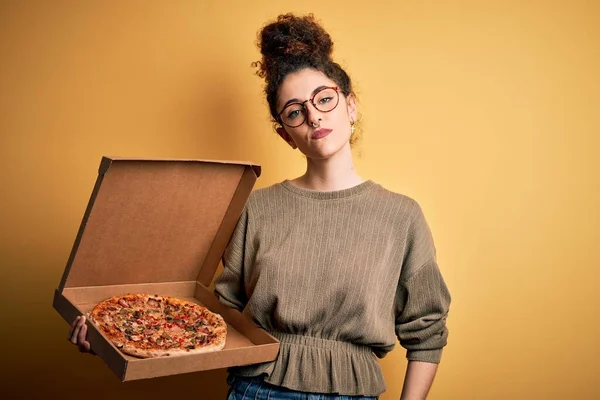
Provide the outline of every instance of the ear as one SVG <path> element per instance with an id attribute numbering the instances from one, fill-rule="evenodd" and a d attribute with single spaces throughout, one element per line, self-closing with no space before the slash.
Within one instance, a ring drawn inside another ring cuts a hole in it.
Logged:
<path id="1" fill-rule="evenodd" d="M 282 139 L 283 138 L 293 149 L 297 149 L 297 146 L 291 137 L 285 130 L 283 127 L 278 127 L 277 129 L 276 127 L 276 131 Z"/>
<path id="2" fill-rule="evenodd" d="M 357 121 L 357 108 L 356 99 L 354 95 L 355 94 L 351 94 L 346 98 L 348 114 L 350 119 L 355 122 Z"/>

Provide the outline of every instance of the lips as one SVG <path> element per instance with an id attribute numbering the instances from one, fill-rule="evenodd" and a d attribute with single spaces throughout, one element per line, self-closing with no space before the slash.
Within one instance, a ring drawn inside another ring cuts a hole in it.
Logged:
<path id="1" fill-rule="evenodd" d="M 329 135 L 332 131 L 331 129 L 321 128 L 316 130 L 315 130 L 312 136 L 312 139 L 315 140 L 323 138 Z"/>

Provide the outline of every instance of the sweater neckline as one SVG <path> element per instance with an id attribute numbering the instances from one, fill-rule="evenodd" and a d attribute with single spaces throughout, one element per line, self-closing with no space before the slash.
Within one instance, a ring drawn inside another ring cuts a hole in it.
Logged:
<path id="1" fill-rule="evenodd" d="M 376 186 L 375 182 L 371 180 L 367 180 L 359 184 L 349 188 L 331 191 L 323 191 L 301 188 L 294 185 L 291 181 L 287 179 L 281 182 L 282 187 L 291 192 L 298 195 L 309 198 L 322 200 L 339 199 L 345 198 L 360 194 L 370 190 Z"/>

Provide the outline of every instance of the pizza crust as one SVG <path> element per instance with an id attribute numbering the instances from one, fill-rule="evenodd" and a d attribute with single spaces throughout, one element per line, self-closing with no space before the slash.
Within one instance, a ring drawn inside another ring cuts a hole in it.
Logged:
<path id="1" fill-rule="evenodd" d="M 168 350 L 153 350 L 149 349 L 147 350 L 139 349 L 133 346 L 126 345 L 120 349 L 123 353 L 140 358 L 153 358 L 173 356 L 189 355 L 207 353 L 221 350 L 225 346 L 225 341 L 220 344 L 211 344 L 191 350 L 192 349 L 184 349 L 176 348 Z"/>

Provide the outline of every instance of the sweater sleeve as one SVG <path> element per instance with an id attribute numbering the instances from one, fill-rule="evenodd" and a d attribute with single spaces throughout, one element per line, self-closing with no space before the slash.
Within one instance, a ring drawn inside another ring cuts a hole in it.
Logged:
<path id="1" fill-rule="evenodd" d="M 224 268 L 222 274 L 215 280 L 215 293 L 221 302 L 227 306 L 242 311 L 247 303 L 247 299 L 244 287 L 244 277 L 243 272 L 245 256 L 247 223 L 248 219 L 247 209 L 244 208 L 228 245 L 224 253 L 222 260 Z"/>
<path id="2" fill-rule="evenodd" d="M 407 359 L 435 363 L 440 363 L 443 347 L 447 344 L 448 330 L 446 326 L 446 321 L 451 300 L 450 294 L 439 269 L 436 260 L 435 248 L 431 233 L 420 208 L 417 204 L 408 232 L 405 257 L 399 282 L 396 293 L 395 304 L 396 319 L 395 330 L 400 343 L 407 351 Z"/>

